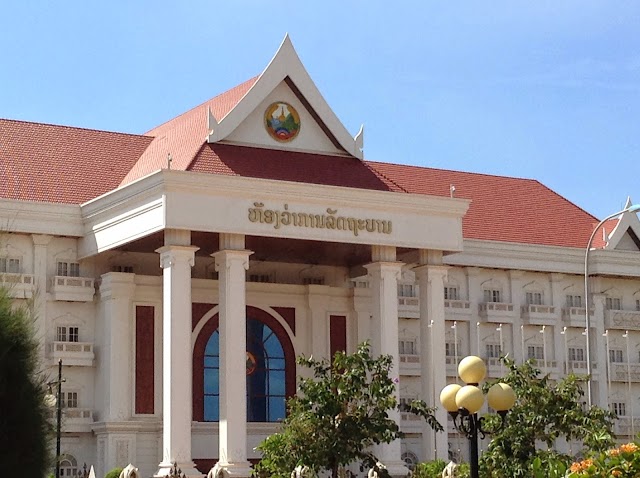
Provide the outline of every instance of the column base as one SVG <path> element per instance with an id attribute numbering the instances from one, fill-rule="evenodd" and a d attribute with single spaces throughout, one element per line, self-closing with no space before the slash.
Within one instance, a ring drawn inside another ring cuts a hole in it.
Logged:
<path id="1" fill-rule="evenodd" d="M 178 476 L 182 478 L 183 475 L 189 478 L 203 478 L 204 474 L 197 470 L 193 462 L 184 462 L 170 463 L 160 462 L 158 471 L 154 474 L 154 478 L 160 478 L 170 476 Z M 180 472 L 175 475 L 172 475 L 175 467 Z"/>
<path id="2" fill-rule="evenodd" d="M 216 469 L 216 467 L 224 471 L 223 478 L 247 478 L 251 477 L 253 471 L 251 467 L 251 463 L 247 461 L 246 462 L 226 463 L 218 463 L 212 470 L 212 471 Z M 213 478 L 219 478 L 214 473 Z"/>

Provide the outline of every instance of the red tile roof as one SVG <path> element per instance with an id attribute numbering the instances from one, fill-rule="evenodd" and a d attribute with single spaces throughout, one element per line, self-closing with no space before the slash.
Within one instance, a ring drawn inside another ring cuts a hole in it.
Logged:
<path id="1" fill-rule="evenodd" d="M 37 123 L 0 119 L 0 198 L 59 203 L 79 204 L 116 188 L 153 139 L 149 137 Z"/>
<path id="2" fill-rule="evenodd" d="M 451 184 L 455 187 L 454 197 L 473 200 L 463 220 L 463 236 L 468 239 L 479 239 L 530 244 L 576 247 L 585 247 L 589 237 L 598 220 L 574 204 L 535 180 L 499 176 L 375 162 L 368 162 L 370 166 L 408 192 L 449 197 Z"/>
<path id="3" fill-rule="evenodd" d="M 220 144 L 204 144 L 187 170 L 219 174 L 288 181 L 388 191 L 401 191 L 396 185 L 382 177 L 367 164 L 354 157 L 345 157 L 276 150 Z"/>
<path id="4" fill-rule="evenodd" d="M 126 184 L 167 166 L 168 153 L 172 156 L 172 169 L 186 170 L 201 148 L 206 143 L 208 112 L 209 108 L 218 122 L 227 115 L 253 85 L 258 78 L 255 77 L 215 97 L 153 129 L 145 134 L 154 137 L 153 142 L 140 158 L 122 181 L 122 184 Z"/>
<path id="5" fill-rule="evenodd" d="M 254 78 L 141 135 L 132 135 L 0 119 L 0 198 L 79 204 L 166 166 L 168 152 L 172 157 L 172 168 L 182 170 L 389 191 L 449 196 L 451 185 L 455 186 L 455 197 L 473 200 L 463 221 L 464 238 L 584 248 L 597 219 L 537 181 L 532 180 L 358 160 L 354 158 L 207 143 L 207 108 L 220 120 L 229 113 L 255 82 Z M 598 238 L 594 245 L 600 248 L 604 244 Z"/>

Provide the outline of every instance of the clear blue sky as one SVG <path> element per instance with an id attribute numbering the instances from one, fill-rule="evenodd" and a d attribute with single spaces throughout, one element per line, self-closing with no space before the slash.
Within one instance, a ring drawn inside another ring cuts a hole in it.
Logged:
<path id="1" fill-rule="evenodd" d="M 421 1 L 394 2 L 333 0 L 288 2 L 175 0 L 90 2 L 77 0 L 51 1 L 5 1 L 0 8 L 2 39 L 0 50 L 0 117 L 135 133 L 140 133 L 263 71 L 287 31 L 319 90 L 353 135 L 364 122 L 366 159 L 521 177 L 535 178 L 598 217 L 603 217 L 622 207 L 627 194 L 640 203 L 640 1 L 549 0 Z"/>

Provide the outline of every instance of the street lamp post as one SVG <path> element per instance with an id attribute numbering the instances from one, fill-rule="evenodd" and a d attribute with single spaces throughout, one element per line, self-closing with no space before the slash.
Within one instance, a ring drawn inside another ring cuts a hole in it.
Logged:
<path id="1" fill-rule="evenodd" d="M 608 216 L 599 222 L 593 231 L 590 237 L 586 247 L 584 265 L 584 279 L 585 301 L 585 324 L 586 328 L 585 332 L 586 340 L 586 361 L 587 383 L 587 403 L 590 409 L 592 405 L 592 377 L 591 356 L 590 351 L 591 347 L 590 338 L 590 330 L 591 326 L 590 322 L 589 303 L 589 256 L 593 240 L 597 232 L 605 222 L 613 218 L 628 212 L 635 212 L 640 210 L 640 204 L 628 206 L 624 209 Z"/>
<path id="2" fill-rule="evenodd" d="M 455 427 L 469 439 L 470 463 L 470 478 L 479 478 L 478 433 L 484 437 L 489 431 L 483 429 L 484 417 L 478 417 L 478 413 L 484 402 L 484 395 L 478 385 L 486 376 L 486 366 L 483 360 L 476 356 L 468 356 L 461 361 L 458 367 L 458 374 L 466 385 L 462 386 L 455 384 L 448 385 L 441 391 L 440 398 L 441 403 L 451 416 Z M 501 417 L 503 426 L 507 412 L 515 404 L 515 394 L 509 385 L 502 383 L 497 383 L 490 388 L 487 394 L 488 405 L 496 410 Z"/>
<path id="3" fill-rule="evenodd" d="M 56 385 L 56 394 L 52 401 L 52 403 L 55 399 L 56 411 L 56 465 L 55 478 L 60 478 L 60 466 L 61 444 L 61 420 L 62 410 L 61 387 L 63 382 L 65 381 L 62 377 L 62 358 L 58 362 L 58 379 L 47 383 L 50 388 L 54 385 Z"/>

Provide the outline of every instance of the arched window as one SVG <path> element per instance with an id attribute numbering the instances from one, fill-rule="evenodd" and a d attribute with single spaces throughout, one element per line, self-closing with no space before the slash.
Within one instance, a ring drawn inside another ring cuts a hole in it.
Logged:
<path id="1" fill-rule="evenodd" d="M 75 457 L 69 454 L 65 454 L 60 456 L 60 477 L 73 477 L 78 476 L 78 472 L 77 461 Z"/>
<path id="2" fill-rule="evenodd" d="M 287 394 L 286 379 L 286 361 L 283 346 L 278 336 L 271 327 L 262 321 L 247 317 L 247 363 L 246 370 L 247 392 L 247 422 L 273 422 L 281 420 L 285 417 L 285 403 Z M 204 421 L 219 421 L 219 333 L 217 329 L 208 338 L 204 352 L 204 391 Z"/>

